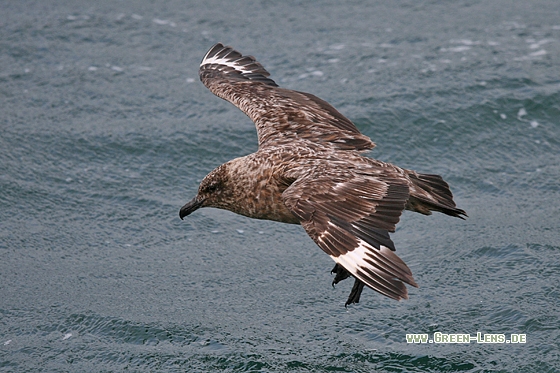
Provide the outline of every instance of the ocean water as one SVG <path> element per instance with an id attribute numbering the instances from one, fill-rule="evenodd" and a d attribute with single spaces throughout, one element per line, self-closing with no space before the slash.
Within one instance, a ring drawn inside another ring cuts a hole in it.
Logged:
<path id="1" fill-rule="evenodd" d="M 0 372 L 558 372 L 560 368 L 560 12 L 557 1 L 321 1 L 229 1 L 23 1 L 2 2 L 0 9 Z M 198 63 L 215 42 L 223 42 L 258 58 L 281 86 L 315 94 L 333 104 L 378 145 L 369 156 L 422 172 L 441 174 L 450 184 L 458 205 L 470 215 L 465 221 L 437 214 L 427 217 L 405 211 L 393 237 L 399 255 L 408 263 L 420 287 L 410 289 L 410 300 L 396 302 L 366 289 L 359 304 L 344 308 L 352 280 L 331 287 L 333 262 L 307 236 L 301 227 L 249 219 L 216 209 L 202 209 L 181 222 L 178 209 L 195 195 L 199 182 L 214 166 L 257 150 L 255 127 L 238 109 L 211 94 L 198 80 Z M 525 335 L 526 343 L 407 343 L 406 335 L 438 333 Z"/>

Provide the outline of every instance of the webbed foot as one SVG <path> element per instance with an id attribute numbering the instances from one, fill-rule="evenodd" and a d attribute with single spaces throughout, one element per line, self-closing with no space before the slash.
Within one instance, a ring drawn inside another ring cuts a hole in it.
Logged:
<path id="1" fill-rule="evenodd" d="M 345 304 L 346 308 L 349 304 L 359 303 L 360 298 L 365 284 L 361 281 L 359 279 L 355 279 L 354 285 L 348 298 Z M 333 287 L 339 282 L 349 277 L 353 277 L 345 268 L 337 263 L 330 272 L 335 274 L 335 278 L 333 280 L 332 285 Z"/>
<path id="2" fill-rule="evenodd" d="M 334 285 L 343 280 L 351 276 L 351 274 L 342 266 L 337 263 L 331 271 L 331 274 L 336 274 L 334 279 L 333 280 L 332 285 L 334 288 Z"/>

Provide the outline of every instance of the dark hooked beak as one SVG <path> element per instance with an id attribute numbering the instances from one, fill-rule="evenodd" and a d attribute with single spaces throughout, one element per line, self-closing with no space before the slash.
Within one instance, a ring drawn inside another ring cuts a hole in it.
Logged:
<path id="1" fill-rule="evenodd" d="M 179 215 L 181 219 L 190 214 L 201 207 L 203 203 L 203 200 L 198 201 L 196 197 L 190 201 L 183 206 L 180 210 Z"/>

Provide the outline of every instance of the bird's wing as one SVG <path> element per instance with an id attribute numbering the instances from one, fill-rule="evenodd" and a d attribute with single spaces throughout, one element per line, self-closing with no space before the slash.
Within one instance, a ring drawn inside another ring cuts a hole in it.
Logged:
<path id="1" fill-rule="evenodd" d="M 302 226 L 317 245 L 353 275 L 375 291 L 397 300 L 409 298 L 404 282 L 413 286 L 417 286 L 408 267 L 394 252 L 395 248 L 388 232 L 393 232 L 407 201 L 409 194 L 408 182 L 395 170 L 372 167 L 372 169 L 361 169 L 350 172 L 324 169 L 319 172 L 311 172 L 296 181 L 283 192 L 284 203 L 301 221 Z"/>
<path id="2" fill-rule="evenodd" d="M 366 151 L 376 146 L 368 137 L 360 133 L 353 123 L 325 101 L 311 94 L 281 88 L 272 80 L 264 67 L 251 56 L 245 56 L 228 46 L 218 43 L 211 48 L 201 62 L 199 73 L 201 82 L 216 95 L 232 103 L 244 112 L 256 125 L 260 149 L 271 144 L 286 144 L 296 140 L 304 140 L 343 150 Z"/>

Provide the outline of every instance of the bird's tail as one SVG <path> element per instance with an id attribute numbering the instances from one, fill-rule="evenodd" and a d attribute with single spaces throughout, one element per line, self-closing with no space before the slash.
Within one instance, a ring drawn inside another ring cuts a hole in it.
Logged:
<path id="1" fill-rule="evenodd" d="M 432 174 L 421 174 L 413 171 L 405 170 L 409 179 L 412 183 L 410 190 L 410 196 L 407 204 L 406 209 L 421 213 L 426 215 L 430 215 L 432 211 L 437 211 L 452 216 L 463 219 L 468 216 L 464 210 L 457 208 L 448 184 L 443 179 L 441 176 Z"/>

